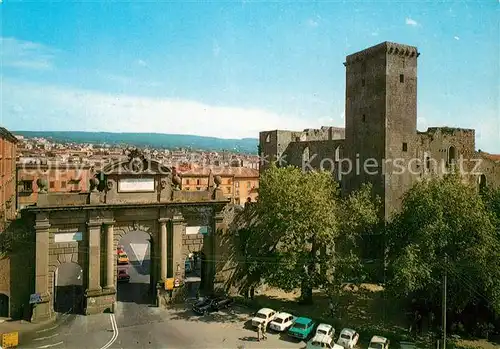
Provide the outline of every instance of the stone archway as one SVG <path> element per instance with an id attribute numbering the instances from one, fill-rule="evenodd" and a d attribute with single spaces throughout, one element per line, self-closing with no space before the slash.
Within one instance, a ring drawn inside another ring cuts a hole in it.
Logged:
<path id="1" fill-rule="evenodd" d="M 153 302 L 154 291 L 156 283 L 154 257 L 154 249 L 153 238 L 148 229 L 144 227 L 133 226 L 127 229 L 121 229 L 115 234 L 116 248 L 116 298 L 118 302 L 142 304 L 149 304 Z"/>
<path id="2" fill-rule="evenodd" d="M 6 318 L 9 317 L 9 297 L 7 294 L 1 293 L 0 294 L 0 317 Z"/>
<path id="3" fill-rule="evenodd" d="M 79 264 L 72 262 L 65 262 L 60 264 L 55 271 L 54 278 L 54 311 L 61 313 L 82 313 L 84 305 L 84 282 L 83 269 Z"/>

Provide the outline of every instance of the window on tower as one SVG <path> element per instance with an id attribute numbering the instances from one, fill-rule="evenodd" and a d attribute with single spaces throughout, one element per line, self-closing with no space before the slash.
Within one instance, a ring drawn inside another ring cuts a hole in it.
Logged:
<path id="1" fill-rule="evenodd" d="M 402 145 L 402 150 L 403 152 L 407 152 L 408 148 L 408 145 L 405 141 Z"/>
<path id="2" fill-rule="evenodd" d="M 364 113 L 362 116 L 362 122 L 366 122 L 366 116 Z"/>
<path id="3" fill-rule="evenodd" d="M 361 82 L 362 87 L 366 86 L 365 85 L 365 79 L 362 79 Z"/>
<path id="4" fill-rule="evenodd" d="M 404 83 L 404 74 L 400 74 L 400 83 Z"/>

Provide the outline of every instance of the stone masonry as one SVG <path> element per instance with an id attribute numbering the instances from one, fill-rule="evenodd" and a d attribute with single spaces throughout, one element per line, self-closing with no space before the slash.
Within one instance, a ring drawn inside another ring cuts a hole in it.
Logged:
<path id="1" fill-rule="evenodd" d="M 488 154 L 475 149 L 475 130 L 441 127 L 430 128 L 424 132 L 417 131 L 417 59 L 420 54 L 416 47 L 388 42 L 384 42 L 346 57 L 346 75 L 345 128 L 326 127 L 316 130 L 293 131 L 277 130 L 260 132 L 259 151 L 262 158 L 260 170 L 264 171 L 273 160 L 280 166 L 292 165 L 301 167 L 305 170 L 320 169 L 331 171 L 338 181 L 344 195 L 359 188 L 364 182 L 372 183 L 375 194 L 382 198 L 384 218 L 388 219 L 400 206 L 403 194 L 419 179 L 434 175 L 442 175 L 454 169 L 460 171 L 467 179 L 481 186 L 500 186 L 500 163 Z"/>

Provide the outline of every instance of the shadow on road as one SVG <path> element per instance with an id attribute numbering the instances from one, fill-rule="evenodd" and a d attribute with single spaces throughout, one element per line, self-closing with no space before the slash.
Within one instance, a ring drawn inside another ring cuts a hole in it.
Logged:
<path id="1" fill-rule="evenodd" d="M 213 312 L 206 315 L 198 315 L 192 311 L 192 309 L 187 305 L 183 304 L 181 305 L 174 306 L 170 309 L 173 311 L 172 318 L 174 320 L 181 320 L 197 322 L 204 322 L 208 323 L 212 322 L 221 323 L 233 323 L 240 322 L 244 321 L 249 318 L 249 314 L 236 308 L 231 308 L 227 310 L 218 312 Z"/>
<path id="2" fill-rule="evenodd" d="M 243 337 L 240 337 L 239 339 L 240 341 L 253 342 L 258 342 L 258 341 L 257 337 L 247 336 Z"/>
<path id="3" fill-rule="evenodd" d="M 117 301 L 122 302 L 134 303 L 139 304 L 150 304 L 152 300 L 151 292 L 151 288 L 150 284 L 146 283 L 119 283 L 117 286 Z"/>
<path id="4" fill-rule="evenodd" d="M 149 259 L 147 261 L 146 259 L 141 262 L 137 261 L 131 261 L 129 262 L 132 267 L 136 270 L 138 274 L 143 275 L 150 275 L 150 267 L 151 263 Z"/>

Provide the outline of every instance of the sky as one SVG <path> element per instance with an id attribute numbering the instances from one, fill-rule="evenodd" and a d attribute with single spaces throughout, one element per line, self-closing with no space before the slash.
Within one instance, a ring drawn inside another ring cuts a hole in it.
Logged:
<path id="1" fill-rule="evenodd" d="M 495 0 L 473 1 L 250 1 L 103 1 L 25 2 L 4 0 L 0 3 L 1 17 L 1 124 L 11 130 L 58 130 L 177 133 L 228 138 L 257 138 L 260 131 L 276 129 L 299 130 L 327 125 L 344 126 L 345 86 L 345 56 L 384 41 L 390 41 L 417 46 L 421 53 L 418 64 L 418 126 L 421 131 L 433 126 L 450 126 L 476 129 L 476 148 L 500 154 L 500 29 L 499 25 L 500 3 Z"/>

